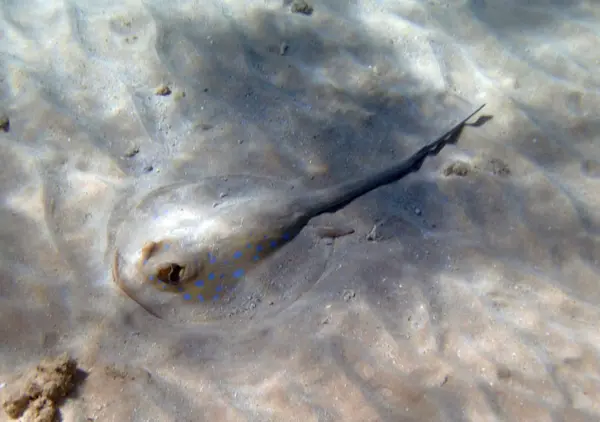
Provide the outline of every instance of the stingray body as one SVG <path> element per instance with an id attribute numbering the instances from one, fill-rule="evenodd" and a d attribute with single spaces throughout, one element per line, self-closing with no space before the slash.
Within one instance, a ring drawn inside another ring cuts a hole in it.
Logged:
<path id="1" fill-rule="evenodd" d="M 250 272 L 287 243 L 298 236 L 311 219 L 321 214 L 335 212 L 359 197 L 381 186 L 392 183 L 419 169 L 427 157 L 438 153 L 445 145 L 455 143 L 467 121 L 485 106 L 482 105 L 437 140 L 425 146 L 404 161 L 383 170 L 327 188 L 304 192 L 291 188 L 288 184 L 265 178 L 246 176 L 215 177 L 205 179 L 197 183 L 183 183 L 162 187 L 150 193 L 132 208 L 118 230 L 113 265 L 113 279 L 128 295 L 149 312 L 162 319 L 179 312 L 179 308 L 196 304 L 185 319 L 207 320 L 209 310 L 230 304 L 241 291 L 238 287 Z M 253 289 L 246 288 L 240 296 L 244 296 Z"/>

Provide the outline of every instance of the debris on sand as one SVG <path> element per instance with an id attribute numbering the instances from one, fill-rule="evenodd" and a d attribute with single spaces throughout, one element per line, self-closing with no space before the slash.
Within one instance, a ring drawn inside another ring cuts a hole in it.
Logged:
<path id="1" fill-rule="evenodd" d="M 373 242 L 380 239 L 380 236 L 378 228 L 379 228 L 378 224 L 375 224 L 371 230 L 367 235 L 366 237 L 367 241 Z"/>
<path id="2" fill-rule="evenodd" d="M 8 392 L 3 398 L 3 409 L 9 417 L 14 419 L 22 417 L 21 421 L 50 422 L 56 420 L 58 405 L 61 399 L 67 396 L 74 388 L 74 380 L 77 369 L 77 362 L 65 353 L 55 358 L 44 358 L 37 366 L 26 371 L 11 387 L 7 387 Z"/>
<path id="3" fill-rule="evenodd" d="M 508 176 L 512 173 L 509 167 L 503 160 L 496 158 L 492 158 L 487 162 L 486 169 L 495 175 L 500 176 Z"/>
<path id="4" fill-rule="evenodd" d="M 456 161 L 448 165 L 443 171 L 444 176 L 449 176 L 453 175 L 463 177 L 468 175 L 469 173 L 482 170 L 486 171 L 496 176 L 506 177 L 511 175 L 511 171 L 508 165 L 502 160 L 498 158 L 492 158 L 485 160 L 478 160 L 481 161 L 485 161 L 484 163 L 478 162 L 473 165 L 463 161 Z"/>

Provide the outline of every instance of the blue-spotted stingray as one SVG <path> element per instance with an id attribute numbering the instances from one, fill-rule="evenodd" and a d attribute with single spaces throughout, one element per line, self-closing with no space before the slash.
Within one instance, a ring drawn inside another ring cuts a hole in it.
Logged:
<path id="1" fill-rule="evenodd" d="M 146 196 L 129 211 L 126 219 L 118 230 L 113 261 L 113 279 L 126 294 L 154 316 L 167 319 L 183 311 L 189 314 L 183 319 L 212 320 L 211 309 L 229 304 L 239 295 L 244 299 L 253 288 L 243 288 L 247 276 L 290 241 L 296 238 L 312 219 L 322 214 L 336 212 L 357 198 L 377 188 L 397 181 L 411 173 L 418 171 L 427 157 L 436 155 L 448 144 L 456 143 L 467 121 L 482 109 L 482 105 L 438 139 L 425 146 L 403 161 L 382 170 L 326 188 L 309 191 L 290 189 L 286 183 L 252 176 L 211 177 L 196 183 L 180 183 L 159 188 Z M 268 284 L 268 280 L 259 281 Z"/>

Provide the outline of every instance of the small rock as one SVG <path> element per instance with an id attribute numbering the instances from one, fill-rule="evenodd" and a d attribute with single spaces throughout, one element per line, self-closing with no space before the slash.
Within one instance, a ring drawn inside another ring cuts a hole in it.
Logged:
<path id="1" fill-rule="evenodd" d="M 170 95 L 172 91 L 171 90 L 168 86 L 163 84 L 156 88 L 155 93 L 157 95 L 162 96 L 166 96 Z"/>
<path id="2" fill-rule="evenodd" d="M 348 302 L 356 296 L 355 292 L 351 289 L 345 289 L 343 293 L 343 297 L 344 301 Z"/>
<path id="3" fill-rule="evenodd" d="M 10 130 L 10 122 L 8 117 L 3 115 L 4 116 L 0 116 L 0 130 L 7 132 Z"/>
<path id="4" fill-rule="evenodd" d="M 202 130 L 205 131 L 207 131 L 213 128 L 215 126 L 208 123 L 201 122 L 200 124 L 199 122 L 197 126 Z"/>
<path id="5" fill-rule="evenodd" d="M 294 13 L 298 13 L 310 16 L 314 10 L 312 6 L 308 4 L 305 0 L 294 0 L 291 5 L 291 11 Z"/>
<path id="6" fill-rule="evenodd" d="M 415 210 L 414 211 L 417 216 L 421 216 L 422 214 L 422 212 L 420 208 L 415 208 Z"/>
<path id="7" fill-rule="evenodd" d="M 127 158 L 131 158 L 138 154 L 140 151 L 139 147 L 137 146 L 131 146 L 125 153 L 125 157 Z"/>
<path id="8" fill-rule="evenodd" d="M 147 173 L 152 172 L 154 169 L 152 165 L 149 165 L 144 167 L 143 171 Z"/>
<path id="9" fill-rule="evenodd" d="M 9 417 L 16 418 L 23 416 L 23 420 L 34 420 L 42 422 L 51 422 L 55 417 L 58 406 L 62 401 L 75 387 L 75 376 L 77 369 L 77 362 L 66 354 L 57 357 L 44 359 L 35 367 L 28 370 L 14 386 L 2 403 L 4 410 Z"/>
<path id="10" fill-rule="evenodd" d="M 282 42 L 280 45 L 279 50 L 279 54 L 282 56 L 286 54 L 288 50 L 289 46 L 286 42 Z"/>

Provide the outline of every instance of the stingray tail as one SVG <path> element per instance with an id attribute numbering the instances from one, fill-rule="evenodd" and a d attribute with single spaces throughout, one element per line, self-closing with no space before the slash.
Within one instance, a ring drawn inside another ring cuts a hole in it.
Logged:
<path id="1" fill-rule="evenodd" d="M 310 201 L 303 201 L 312 205 L 306 212 L 307 216 L 311 218 L 326 213 L 333 213 L 344 207 L 357 198 L 377 188 L 397 181 L 410 174 L 419 170 L 427 157 L 437 155 L 446 145 L 456 143 L 467 121 L 483 108 L 486 104 L 482 105 L 447 132 L 435 141 L 425 146 L 405 160 L 388 168 L 363 177 L 340 184 L 333 187 L 319 190 Z"/>

